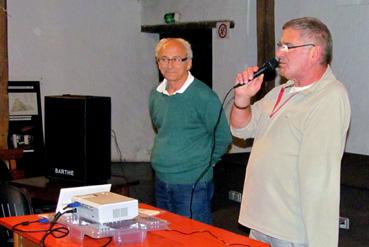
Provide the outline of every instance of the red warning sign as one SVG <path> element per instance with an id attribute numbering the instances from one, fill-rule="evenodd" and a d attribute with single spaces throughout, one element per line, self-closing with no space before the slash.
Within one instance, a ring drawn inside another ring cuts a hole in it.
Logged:
<path id="1" fill-rule="evenodd" d="M 229 36 L 229 22 L 218 22 L 217 25 L 217 34 L 218 38 L 222 39 L 230 37 Z"/>

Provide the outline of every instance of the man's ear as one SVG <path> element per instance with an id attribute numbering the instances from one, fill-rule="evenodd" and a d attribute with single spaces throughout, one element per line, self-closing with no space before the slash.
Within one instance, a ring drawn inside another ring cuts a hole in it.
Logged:
<path id="1" fill-rule="evenodd" d="M 312 48 L 314 49 L 311 49 L 311 56 L 314 61 L 316 61 L 321 62 L 318 60 L 321 60 L 323 55 L 323 47 L 319 45 L 317 45 Z"/>
<path id="2" fill-rule="evenodd" d="M 188 59 L 187 62 L 187 71 L 189 71 L 192 67 L 192 59 Z"/>

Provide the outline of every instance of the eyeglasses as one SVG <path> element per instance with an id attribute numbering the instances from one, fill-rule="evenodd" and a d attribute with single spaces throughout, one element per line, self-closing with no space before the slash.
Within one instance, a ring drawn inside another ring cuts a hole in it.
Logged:
<path id="1" fill-rule="evenodd" d="M 283 51 L 287 52 L 291 49 L 293 49 L 301 47 L 309 46 L 313 46 L 315 47 L 316 45 L 311 43 L 307 44 L 297 45 L 291 45 L 283 44 L 280 42 L 278 42 L 277 45 L 277 49 Z"/>
<path id="2" fill-rule="evenodd" d="M 163 57 L 161 57 L 157 58 L 157 62 L 160 64 L 165 65 L 169 63 L 170 62 L 175 65 L 179 65 L 180 64 L 188 59 L 188 57 L 182 58 L 178 56 L 171 58 L 169 58 L 165 56 Z"/>

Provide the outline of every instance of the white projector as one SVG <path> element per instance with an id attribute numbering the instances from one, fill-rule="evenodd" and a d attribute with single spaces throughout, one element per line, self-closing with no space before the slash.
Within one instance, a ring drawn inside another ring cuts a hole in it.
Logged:
<path id="1" fill-rule="evenodd" d="M 106 223 L 123 220 L 132 219 L 138 215 L 138 200 L 110 192 L 100 192 L 91 194 L 74 196 L 72 200 L 81 203 L 80 207 L 77 208 L 77 212 L 80 217 L 96 222 L 101 223 Z"/>

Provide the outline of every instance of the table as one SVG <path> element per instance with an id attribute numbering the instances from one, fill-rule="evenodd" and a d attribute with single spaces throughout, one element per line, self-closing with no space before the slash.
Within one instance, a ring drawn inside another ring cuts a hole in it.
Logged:
<path id="1" fill-rule="evenodd" d="M 60 189 L 63 188 L 82 186 L 83 185 L 64 181 L 50 181 L 47 177 L 39 176 L 40 177 L 35 177 L 13 180 L 9 183 L 18 187 L 25 189 L 31 197 L 32 203 L 36 208 L 41 207 L 44 205 L 51 206 L 56 206 L 58 200 Z M 129 196 L 129 187 L 140 183 L 138 180 L 127 180 L 127 178 L 116 176 L 112 176 L 110 180 L 107 181 L 107 183 L 111 183 L 112 185 L 111 191 L 122 195 Z"/>
<path id="2" fill-rule="evenodd" d="M 237 234 L 209 225 L 174 214 L 151 206 L 146 204 L 140 204 L 140 208 L 145 208 L 159 210 L 160 214 L 155 217 L 169 221 L 169 230 L 148 231 L 146 238 L 143 243 L 131 244 L 124 244 L 125 247 L 186 247 L 213 247 L 230 246 L 266 247 L 270 245 L 258 241 L 249 239 L 248 237 Z M 15 246 L 24 246 L 35 247 L 42 237 L 44 233 L 15 233 Z M 38 215 L 29 215 L 27 216 L 18 216 L 14 217 L 0 218 L 0 225 L 10 229 L 16 224 L 25 221 L 37 220 Z M 75 247 L 80 245 L 74 242 L 68 237 L 56 239 L 50 235 L 46 240 L 46 246 L 51 246 L 55 247 L 62 246 Z M 83 241 L 83 246 L 95 247 L 96 246 L 102 246 L 107 242 L 107 238 L 98 240 L 85 237 Z M 27 226 L 23 226 L 19 229 L 26 230 L 46 229 L 48 225 L 37 223 Z M 112 241 L 108 246 L 116 246 Z"/>

